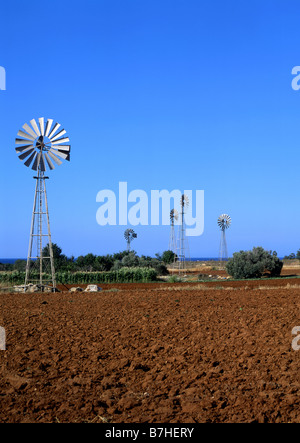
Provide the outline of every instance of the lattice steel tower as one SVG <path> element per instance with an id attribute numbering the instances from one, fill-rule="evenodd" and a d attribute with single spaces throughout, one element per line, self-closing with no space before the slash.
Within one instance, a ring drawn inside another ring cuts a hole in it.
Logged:
<path id="1" fill-rule="evenodd" d="M 51 286 L 46 274 L 51 275 L 52 290 L 55 290 L 56 286 L 55 272 L 51 237 L 46 185 L 45 180 L 50 177 L 45 176 L 46 164 L 50 170 L 54 170 L 54 163 L 59 166 L 62 162 L 60 158 L 70 161 L 70 145 L 66 144 L 69 140 L 64 129 L 57 132 L 61 125 L 56 122 L 52 128 L 53 120 L 48 118 L 45 126 L 44 118 L 38 118 L 39 123 L 38 125 L 34 119 L 30 120 L 31 126 L 24 124 L 23 129 L 18 131 L 15 149 L 19 155 L 20 160 L 27 160 L 23 163 L 28 167 L 30 166 L 35 171 L 37 171 L 35 191 L 33 209 L 31 223 L 30 237 L 27 260 L 24 291 L 30 281 L 40 285 L 42 291 L 46 285 Z M 46 248 L 48 254 L 43 254 Z"/>
<path id="2" fill-rule="evenodd" d="M 226 260 L 228 259 L 228 255 L 226 237 L 225 233 L 226 229 L 228 229 L 231 223 L 231 219 L 229 215 L 225 214 L 221 214 L 223 215 L 220 215 L 217 221 L 219 228 L 220 226 L 221 232 L 221 237 L 219 251 L 219 261 Z"/>
<path id="3" fill-rule="evenodd" d="M 170 212 L 170 222 L 171 228 L 169 242 L 169 246 L 168 250 L 173 252 L 176 253 L 176 238 L 174 224 L 178 219 L 178 212 L 176 209 L 172 209 Z"/>
<path id="4" fill-rule="evenodd" d="M 188 241 L 186 237 L 185 216 L 184 218 L 185 213 L 185 209 L 189 206 L 189 200 L 187 196 L 183 194 L 180 201 L 181 210 L 180 215 L 180 225 L 178 231 L 177 247 L 175 260 L 180 273 L 186 270 L 186 260 L 189 259 L 189 250 Z"/>

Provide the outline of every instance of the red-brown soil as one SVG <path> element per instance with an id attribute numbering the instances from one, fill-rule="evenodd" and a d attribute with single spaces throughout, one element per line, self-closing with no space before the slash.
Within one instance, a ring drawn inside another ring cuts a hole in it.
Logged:
<path id="1" fill-rule="evenodd" d="M 219 422 L 300 422 L 300 352 L 292 349 L 292 328 L 300 324 L 300 279 L 278 279 L 246 282 L 165 283 L 100 285 L 103 290 L 97 293 L 68 293 L 32 294 L 0 293 L 0 326 L 5 327 L 7 336 L 7 350 L 0 352 L 0 422 L 77 422 L 150 423 Z"/>

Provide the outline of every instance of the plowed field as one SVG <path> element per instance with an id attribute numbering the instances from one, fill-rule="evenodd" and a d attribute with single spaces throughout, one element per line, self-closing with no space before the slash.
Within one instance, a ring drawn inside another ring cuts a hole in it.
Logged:
<path id="1" fill-rule="evenodd" d="M 102 291 L 97 293 L 69 292 L 36 294 L 0 293 L 0 325 L 6 329 L 6 351 L 0 351 L 0 422 L 102 422 L 123 423 L 246 422 L 300 422 L 300 352 L 292 348 L 292 329 L 300 323 L 300 279 L 282 279 L 246 282 L 170 283 L 101 285 Z"/>

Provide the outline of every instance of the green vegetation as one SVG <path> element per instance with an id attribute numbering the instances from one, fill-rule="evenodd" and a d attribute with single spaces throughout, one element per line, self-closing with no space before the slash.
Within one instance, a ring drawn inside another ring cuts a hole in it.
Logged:
<path id="1" fill-rule="evenodd" d="M 169 264 L 173 263 L 175 258 L 177 256 L 173 251 L 169 250 L 167 250 L 162 254 L 161 259 L 164 263 Z"/>
<path id="2" fill-rule="evenodd" d="M 56 279 L 58 283 L 67 284 L 86 284 L 109 283 L 147 282 L 151 282 L 156 280 L 158 275 L 154 269 L 150 268 L 128 268 L 124 267 L 118 271 L 87 272 L 70 272 L 68 271 L 56 273 Z M 23 284 L 25 279 L 25 271 L 13 271 L 11 272 L 0 272 L 0 283 L 8 283 L 17 285 L 19 284 Z M 39 279 L 39 274 L 37 271 L 35 274 L 31 273 L 31 277 L 34 281 Z M 43 278 L 44 281 L 48 280 L 51 281 L 51 276 L 44 273 Z"/>
<path id="3" fill-rule="evenodd" d="M 179 276 L 174 275 L 172 277 L 171 275 L 168 279 L 168 282 L 171 283 L 175 283 L 183 281 L 178 277 Z"/>
<path id="4" fill-rule="evenodd" d="M 295 253 L 291 253 L 290 255 L 283 256 L 285 257 L 282 259 L 287 260 L 293 260 L 297 259 L 300 260 L 300 248 L 295 255 Z"/>
<path id="5" fill-rule="evenodd" d="M 229 259 L 226 265 L 226 269 L 229 275 L 236 279 L 261 278 L 265 273 L 272 277 L 275 277 L 280 275 L 283 263 L 277 256 L 276 252 L 268 251 L 265 250 L 261 247 L 254 247 L 252 251 L 242 251 L 234 253 L 232 258 Z"/>
<path id="6" fill-rule="evenodd" d="M 165 251 L 162 255 L 156 254 L 155 258 L 143 255 L 139 257 L 135 251 L 124 251 L 113 254 L 108 254 L 104 256 L 98 256 L 91 253 L 84 256 L 79 256 L 76 260 L 73 256 L 69 258 L 62 253 L 62 249 L 55 242 L 53 245 L 53 256 L 57 282 L 65 284 L 120 282 L 146 282 L 155 281 L 158 275 L 169 275 L 166 265 L 174 255 L 171 251 Z M 14 264 L 0 264 L 0 283 L 20 284 L 24 283 L 26 266 L 26 260 L 17 260 Z M 49 246 L 47 245 L 43 250 L 43 256 L 49 256 Z M 38 280 L 38 271 L 36 271 L 36 276 L 31 274 L 31 279 Z M 48 279 L 48 275 L 44 275 L 43 281 Z M 49 281 L 51 279 L 49 274 Z"/>

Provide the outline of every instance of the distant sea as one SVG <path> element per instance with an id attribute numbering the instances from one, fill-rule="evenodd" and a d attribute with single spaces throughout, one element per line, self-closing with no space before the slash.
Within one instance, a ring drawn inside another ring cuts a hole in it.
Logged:
<path id="1" fill-rule="evenodd" d="M 0 263 L 5 264 L 11 264 L 15 263 L 16 260 L 19 260 L 19 258 L 0 258 Z M 27 258 L 21 258 L 21 260 L 27 260 Z"/>
<path id="2" fill-rule="evenodd" d="M 27 260 L 27 258 L 0 258 L 0 263 L 5 264 L 14 264 L 16 260 Z M 218 261 L 218 258 L 210 258 L 204 257 L 206 258 L 192 258 L 189 260 L 194 261 Z"/>

